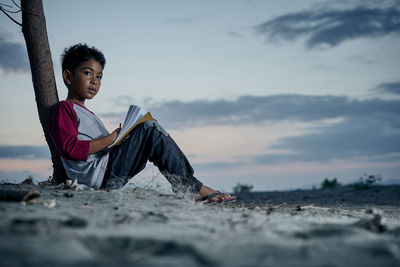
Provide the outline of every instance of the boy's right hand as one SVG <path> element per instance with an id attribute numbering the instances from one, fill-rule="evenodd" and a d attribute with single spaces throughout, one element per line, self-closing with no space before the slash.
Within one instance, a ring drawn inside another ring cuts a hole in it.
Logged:
<path id="1" fill-rule="evenodd" d="M 121 130 L 121 123 L 120 123 L 118 128 L 116 128 L 111 134 L 113 137 L 113 141 L 112 141 L 113 143 L 116 139 Z"/>
<path id="2" fill-rule="evenodd" d="M 96 139 L 90 141 L 89 150 L 89 154 L 92 154 L 97 152 L 107 147 L 113 143 L 116 139 L 118 135 L 121 130 L 121 125 L 120 123 L 119 128 L 115 129 L 113 132 L 106 136 Z"/>

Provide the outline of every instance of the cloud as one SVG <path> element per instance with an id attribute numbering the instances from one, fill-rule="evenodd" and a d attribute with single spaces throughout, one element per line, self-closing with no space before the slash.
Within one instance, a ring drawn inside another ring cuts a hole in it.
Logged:
<path id="1" fill-rule="evenodd" d="M 19 43 L 15 43 L 7 41 L 4 33 L 0 33 L 0 68 L 7 72 L 25 72 L 29 71 L 28 56 L 25 47 Z"/>
<path id="2" fill-rule="evenodd" d="M 234 166 L 269 165 L 287 164 L 298 162 L 326 162 L 336 160 L 350 160 L 354 162 L 400 162 L 400 114 L 371 112 L 364 115 L 356 114 L 350 114 L 343 119 L 339 120 L 335 123 L 325 124 L 325 126 L 314 127 L 313 132 L 302 135 L 286 137 L 278 140 L 278 142 L 265 148 L 268 151 L 281 151 L 277 153 L 270 152 L 266 153 L 261 153 L 255 156 L 247 155 L 236 156 L 239 160 L 236 162 L 205 162 L 201 164 L 196 164 L 196 167 L 213 170 L 217 169 L 222 170 Z"/>
<path id="3" fill-rule="evenodd" d="M 241 165 L 245 165 L 246 164 L 236 162 L 232 162 L 216 161 L 218 162 L 212 161 L 214 162 L 197 163 L 193 164 L 193 165 L 197 171 L 208 170 L 206 171 L 211 171 L 224 169 L 228 169 L 233 167 L 237 167 Z"/>
<path id="4" fill-rule="evenodd" d="M 135 102 L 133 98 L 134 97 L 132 97 L 128 95 L 120 95 L 118 96 L 109 98 L 111 103 L 117 106 L 125 106 L 130 105 L 130 104 Z"/>
<path id="5" fill-rule="evenodd" d="M 238 162 L 242 164 L 255 164 L 268 165 L 280 163 L 303 162 L 319 162 L 340 159 L 358 158 L 364 160 L 392 161 L 400 159 L 396 154 L 400 155 L 400 104 L 400 100 L 385 100 L 376 98 L 364 100 L 353 99 L 343 96 L 273 95 L 275 96 L 243 96 L 233 100 L 200 100 L 188 102 L 177 101 L 179 100 L 163 102 L 148 108 L 156 119 L 168 130 L 197 126 L 212 125 L 239 125 L 239 126 L 268 124 L 281 121 L 306 122 L 311 123 L 310 130 L 305 135 L 282 138 L 275 144 L 265 149 L 272 151 L 288 151 L 291 153 L 267 154 L 261 154 L 257 156 L 243 156 Z M 231 166 L 232 162 L 215 162 L 199 164 L 199 168 L 210 169 L 222 169 Z M 331 123 L 320 123 L 329 119 Z"/>
<path id="6" fill-rule="evenodd" d="M 363 64 L 372 64 L 376 63 L 376 60 L 371 60 L 363 56 L 359 55 L 355 55 L 351 57 L 350 60 L 353 61 Z"/>
<path id="7" fill-rule="evenodd" d="M 289 120 L 296 121 L 315 121 L 334 118 L 352 116 L 364 117 L 373 114 L 400 114 L 400 100 L 383 100 L 379 99 L 361 100 L 352 99 L 342 96 L 317 96 L 295 95 L 275 95 L 273 96 L 243 96 L 231 101 L 227 100 L 216 100 L 212 101 L 202 100 L 187 102 L 178 101 L 178 100 L 160 103 L 149 108 L 152 113 L 161 123 L 165 124 L 169 127 L 187 127 L 199 125 L 242 125 L 260 123 L 267 123 L 273 121 Z"/>
<path id="8" fill-rule="evenodd" d="M 239 124 L 243 125 L 285 120 L 298 121 L 314 121 L 352 116 L 363 117 L 377 114 L 396 115 L 400 114 L 400 100 L 387 100 L 377 99 L 361 100 L 353 99 L 343 96 L 312 96 L 306 95 L 282 94 L 284 95 L 260 96 L 242 96 L 234 100 L 199 100 L 187 102 L 176 100 L 163 102 L 156 104 L 152 104 L 147 108 L 157 120 L 168 127 L 176 128 L 180 128 L 205 125 L 235 125 Z M 124 118 L 124 113 L 105 113 L 100 115 L 110 120 L 116 119 L 120 120 Z"/>
<path id="9" fill-rule="evenodd" d="M 323 46 L 334 47 L 346 41 L 360 38 L 371 37 L 380 37 L 391 34 L 400 34 L 400 9 L 395 5 L 390 7 L 378 8 L 359 6 L 352 9 L 343 10 L 323 9 L 310 10 L 283 15 L 265 22 L 255 27 L 257 33 L 265 35 L 269 41 L 284 40 L 290 41 L 295 40 L 301 37 L 306 37 L 306 48 L 313 48 Z"/>
<path id="10" fill-rule="evenodd" d="M 236 31 L 228 31 L 227 34 L 232 37 L 237 38 L 243 38 L 244 36 L 240 33 Z"/>
<path id="11" fill-rule="evenodd" d="M 386 93 L 396 94 L 400 94 L 400 82 L 391 82 L 389 83 L 383 83 L 378 85 L 374 90 L 375 90 Z"/>
<path id="12" fill-rule="evenodd" d="M 393 116 L 372 116 L 368 118 L 351 117 L 341 122 L 322 129 L 319 133 L 312 133 L 301 136 L 287 137 L 282 139 L 276 144 L 268 148 L 274 149 L 290 149 L 293 153 L 287 154 L 271 154 L 259 155 L 254 158 L 255 162 L 259 164 L 272 164 L 284 162 L 293 162 L 297 161 L 306 162 L 313 161 L 317 162 L 326 161 L 337 159 L 349 159 L 389 161 L 400 160 L 400 125 L 391 122 L 391 119 L 400 119 Z"/>
<path id="13" fill-rule="evenodd" d="M 0 159 L 27 159 L 25 160 L 33 159 L 50 159 L 50 152 L 48 147 L 46 146 L 25 146 L 5 145 L 0 145 Z"/>

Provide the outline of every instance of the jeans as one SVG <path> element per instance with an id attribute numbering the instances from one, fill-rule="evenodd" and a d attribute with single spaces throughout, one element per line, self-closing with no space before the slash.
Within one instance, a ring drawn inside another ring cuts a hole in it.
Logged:
<path id="1" fill-rule="evenodd" d="M 174 141 L 162 127 L 155 120 L 150 120 L 142 123 L 137 126 L 116 146 L 110 149 L 109 161 L 102 185 L 102 188 L 109 189 L 119 188 L 126 184 L 131 178 L 145 168 L 147 161 L 153 162 L 170 183 L 174 192 L 183 191 L 181 192 L 199 193 L 202 183 L 193 176 L 194 171 L 186 157 Z"/>

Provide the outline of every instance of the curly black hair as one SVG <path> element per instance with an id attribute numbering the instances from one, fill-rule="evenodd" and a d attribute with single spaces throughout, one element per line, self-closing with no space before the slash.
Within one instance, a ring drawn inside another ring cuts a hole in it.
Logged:
<path id="1" fill-rule="evenodd" d="M 61 55 L 62 71 L 66 69 L 74 73 L 77 67 L 79 67 L 81 63 L 85 62 L 89 60 L 93 59 L 99 62 L 102 67 L 104 68 L 106 61 L 104 56 L 101 51 L 94 47 L 90 47 L 86 44 L 79 43 L 66 48 L 64 50 L 63 54 Z"/>

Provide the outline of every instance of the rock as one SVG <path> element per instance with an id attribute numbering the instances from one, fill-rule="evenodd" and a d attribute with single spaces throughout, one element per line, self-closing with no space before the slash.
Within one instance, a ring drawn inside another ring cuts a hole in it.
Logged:
<path id="1" fill-rule="evenodd" d="M 22 190 L 4 189 L 0 189 L 0 201 L 19 202 L 23 201 L 26 202 L 40 196 L 40 192 L 37 190 L 32 189 L 28 190 Z"/>
<path id="2" fill-rule="evenodd" d="M 19 184 L 23 185 L 34 185 L 34 182 L 32 177 L 29 177 L 27 178 Z"/>
<path id="3" fill-rule="evenodd" d="M 387 225 L 386 227 L 385 221 L 382 215 L 381 214 L 377 214 L 375 213 L 373 218 L 369 219 L 362 219 L 355 223 L 356 226 L 361 227 L 365 229 L 373 232 L 380 233 L 385 232 L 387 229 Z"/>
<path id="4" fill-rule="evenodd" d="M 45 202 L 42 203 L 45 207 L 50 208 L 54 208 L 56 205 L 56 201 L 57 200 L 53 199 L 52 200 Z"/>
<path id="5" fill-rule="evenodd" d="M 74 195 L 71 193 L 66 192 L 66 193 L 63 194 L 64 197 L 68 198 L 72 198 Z"/>
<path id="6" fill-rule="evenodd" d="M 76 217 L 71 217 L 62 223 L 64 224 L 62 225 L 75 228 L 81 228 L 86 227 L 88 223 L 87 222 L 86 220 Z"/>
<path id="7" fill-rule="evenodd" d="M 383 211 L 375 208 L 370 208 L 365 211 L 366 214 L 381 215 L 381 216 L 383 215 Z"/>
<path id="8" fill-rule="evenodd" d="M 274 207 L 268 207 L 266 210 L 266 214 L 269 215 L 274 211 Z"/>

